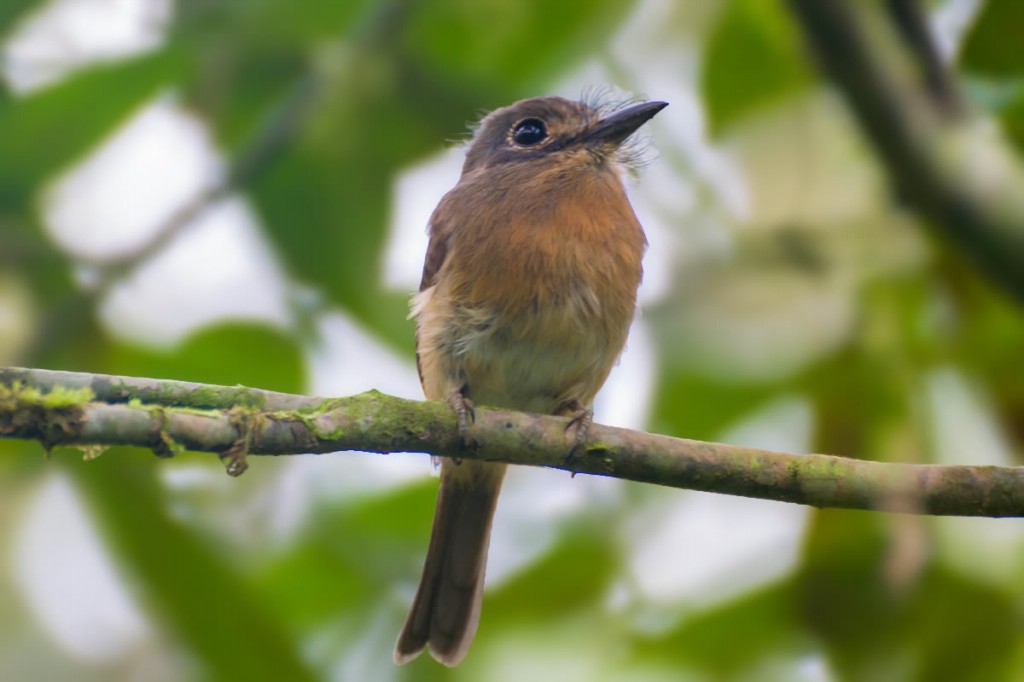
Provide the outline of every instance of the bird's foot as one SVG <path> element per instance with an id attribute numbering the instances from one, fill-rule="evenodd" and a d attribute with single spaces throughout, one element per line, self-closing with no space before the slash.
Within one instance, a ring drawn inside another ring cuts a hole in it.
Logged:
<path id="1" fill-rule="evenodd" d="M 593 411 L 584 406 L 579 400 L 575 400 L 566 407 L 573 415 L 565 428 L 565 432 L 574 431 L 572 444 L 564 459 L 564 463 L 572 472 L 572 476 L 576 473 L 571 466 L 576 453 L 585 442 L 593 422 Z"/>
<path id="2" fill-rule="evenodd" d="M 468 427 L 475 421 L 475 410 L 472 401 L 463 393 L 463 389 L 459 388 L 452 391 L 446 400 L 456 414 L 457 422 L 457 430 L 460 447 L 466 448 Z"/>

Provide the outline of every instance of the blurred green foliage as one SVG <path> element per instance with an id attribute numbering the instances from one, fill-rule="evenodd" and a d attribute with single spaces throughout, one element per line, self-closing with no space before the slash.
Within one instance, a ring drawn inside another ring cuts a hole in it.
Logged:
<path id="1" fill-rule="evenodd" d="M 395 175 L 464 133 L 465 123 L 487 109 L 543 92 L 583 65 L 615 63 L 613 40 L 645 2 L 508 0 L 421 2 L 361 0 L 180 0 L 162 46 L 148 53 L 86 68 L 27 96 L 0 89 L 0 273 L 29 293 L 31 342 L 0 347 L 0 362 L 302 391 L 309 385 L 310 315 L 339 307 L 394 349 L 412 358 L 406 294 L 379 286 Z M 797 679 L 808 660 L 829 679 L 1015 680 L 1024 668 L 1024 576 L 999 583 L 953 567 L 935 547 L 942 523 L 924 519 L 904 527 L 889 517 L 831 510 L 811 512 L 797 565 L 788 575 L 748 592 L 695 608 L 668 602 L 615 611 L 606 605 L 627 574 L 622 520 L 652 493 L 633 485 L 615 509 L 592 510 L 561 525 L 549 550 L 486 595 L 484 621 L 467 667 L 450 673 L 426 659 L 392 670 L 388 658 L 426 542 L 434 493 L 432 481 L 311 503 L 306 521 L 284 541 L 257 524 L 242 531 L 226 523 L 266 499 L 285 462 L 261 461 L 241 480 L 195 493 L 165 483 L 159 473 L 217 469 L 213 458 L 186 455 L 165 463 L 119 448 L 86 465 L 63 449 L 46 465 L 27 444 L 0 441 L 0 539 L 12 535 L 31 488 L 57 469 L 74 484 L 126 584 L 158 631 L 157 654 L 173 668 L 167 679 L 371 679 L 385 669 L 391 679 L 502 678 L 487 663 L 521 640 L 539 649 L 522 658 L 560 656 L 589 661 L 592 679 Z M 674 204 L 666 221 L 680 241 L 700 237 L 691 227 L 715 220 L 735 251 L 697 260 L 673 253 L 671 290 L 648 311 L 657 359 L 651 430 L 711 440 L 780 396 L 800 396 L 816 414 L 809 448 L 852 456 L 927 462 L 938 460 L 934 418 L 925 405 L 930 378 L 950 367 L 983 392 L 983 402 L 1018 458 L 1024 437 L 1024 320 L 1018 307 L 995 292 L 957 256 L 914 227 L 910 242 L 877 238 L 868 225 L 898 232 L 901 217 L 886 189 L 860 198 L 856 215 L 818 218 L 753 203 L 748 222 L 777 215 L 755 230 L 717 205 L 701 168 L 666 137 L 662 160 L 700 197 L 689 211 Z M 316 300 L 296 303 L 292 328 L 220 320 L 168 350 L 132 344 L 100 323 L 97 296 L 76 283 L 77 261 L 49 238 L 40 209 L 41 194 L 55 175 L 86 156 L 152 97 L 170 90 L 207 125 L 292 282 L 314 291 Z M 823 86 L 782 0 L 691 0 L 668 12 L 651 44 L 702 29 L 695 89 L 716 145 L 742 149 L 754 130 L 767 130 L 778 175 L 799 166 L 796 204 L 831 191 L 840 205 L 846 176 L 819 163 L 802 139 L 770 127 L 772 117 L 801 116 L 796 104 L 822 99 Z M 956 75 L 1001 84 L 1008 97 L 978 97 L 975 105 L 997 117 L 1019 144 L 1024 140 L 1024 53 L 1018 48 L 1024 16 L 1019 0 L 988 0 L 964 38 Z M 820 342 L 792 372 L 716 372 L 767 341 L 737 347 L 747 316 L 775 318 L 813 338 L 822 315 L 809 296 L 822 293 L 852 312 L 838 341 Z M 71 666 L 82 679 L 134 678 L 131 667 L 83 662 L 48 641 L 7 586 L 0 590 L 0 638 L 35 632 L 27 658 L 39 678 Z M 686 328 L 695 308 L 740 321 L 707 343 Z M 10 35 L 37 1 L 0 2 L 0 36 Z M 878 169 L 850 128 L 848 161 Z M 646 80 L 611 67 L 627 90 Z M 834 234 L 850 235 L 857 249 L 831 247 Z M 754 186 L 776 179 L 750 172 L 743 180 Z M 16 287 L 0 281 L 0 302 Z M 0 678 L 10 655 L 0 646 Z M 898 266 L 880 267 L 894 251 Z"/>
<path id="2" fill-rule="evenodd" d="M 985 80 L 988 86 L 984 91 L 995 94 L 987 103 L 997 114 L 1002 125 L 1019 149 L 1024 150 L 1024 85 L 1021 81 L 1021 74 L 1024 69 L 1024 55 L 1017 45 L 1017 38 L 1024 29 L 1024 5 L 1013 0 L 989 0 L 981 9 L 968 38 L 960 54 L 960 64 L 966 74 Z"/>
<path id="3" fill-rule="evenodd" d="M 72 79 L 16 102 L 8 101 L 0 111 L 0 199 L 0 206 L 15 210 L 26 203 L 45 180 L 84 154 L 162 87 L 173 81 L 175 74 L 173 50 L 167 50 L 124 62 L 91 68 Z"/>
<path id="4" fill-rule="evenodd" d="M 14 22 L 26 13 L 33 5 L 38 4 L 35 0 L 9 0 L 0 7 L 0 36 L 5 35 Z"/>
<path id="5" fill-rule="evenodd" d="M 141 594 L 143 604 L 163 619 L 176 644 L 183 646 L 212 679 L 316 679 L 311 670 L 305 665 L 291 635 L 257 595 L 256 589 L 239 581 L 233 568 L 206 545 L 200 536 L 169 517 L 166 500 L 151 465 L 134 453 L 113 449 L 89 467 L 76 466 L 66 467 L 81 492 L 112 551 L 146 587 Z"/>
<path id="6" fill-rule="evenodd" d="M 1013 0 L 991 0 L 983 4 L 975 21 L 969 37 L 961 51 L 960 61 L 963 66 L 972 72 L 1001 77 L 1019 78 L 1021 71 L 1024 67 L 1024 56 L 1014 40 L 1024 29 L 1024 6 Z"/>
<path id="7" fill-rule="evenodd" d="M 789 20 L 783 0 L 738 0 L 729 3 L 708 39 L 707 51 L 701 74 L 701 89 L 710 126 L 714 133 L 720 133 L 732 123 L 762 107 L 794 94 L 811 83 L 810 66 L 804 57 L 795 27 Z"/>
<path id="8" fill-rule="evenodd" d="M 257 386 L 269 390 L 300 394 L 307 382 L 305 364 L 296 341 L 275 328 L 250 323 L 227 323 L 202 329 L 172 350 L 153 350 L 125 344 L 110 343 L 105 357 L 97 359 L 114 373 L 136 376 L 172 377 L 179 380 L 213 384 Z M 267 358 L 270 362 L 254 363 L 252 358 Z"/>

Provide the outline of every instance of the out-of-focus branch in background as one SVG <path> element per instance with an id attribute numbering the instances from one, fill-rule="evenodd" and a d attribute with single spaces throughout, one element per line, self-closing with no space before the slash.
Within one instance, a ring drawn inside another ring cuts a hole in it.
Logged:
<path id="1" fill-rule="evenodd" d="M 1024 303 L 1024 168 L 994 124 L 962 105 L 932 43 L 913 0 L 890 0 L 884 3 L 841 0 L 788 0 L 793 12 L 825 71 L 844 97 L 883 163 L 899 195 L 924 217 L 928 225 L 943 235 L 984 274 L 1017 300 Z"/>

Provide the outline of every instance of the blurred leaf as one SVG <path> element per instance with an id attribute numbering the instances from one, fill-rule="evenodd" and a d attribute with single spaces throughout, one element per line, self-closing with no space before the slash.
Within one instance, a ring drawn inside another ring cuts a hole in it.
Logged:
<path id="1" fill-rule="evenodd" d="M 702 667 L 711 674 L 733 676 L 749 668 L 762 658 L 781 658 L 788 653 L 796 657 L 811 650 L 811 641 L 800 625 L 795 606 L 795 584 L 791 581 L 785 581 L 751 592 L 740 597 L 686 618 L 682 626 L 663 637 L 644 639 L 636 647 L 633 655 L 643 659 L 659 657 Z"/>
<path id="2" fill-rule="evenodd" d="M 310 513 L 310 520 L 292 540 L 286 552 L 265 571 L 260 580 L 261 591 L 290 622 L 303 629 L 313 629 L 335 619 L 343 612 L 376 607 L 402 578 L 417 577 L 426 549 L 437 485 L 436 481 L 429 481 L 373 496 L 360 496 L 358 500 L 344 499 L 314 508 Z"/>
<path id="3" fill-rule="evenodd" d="M 33 8 L 42 4 L 39 0 L 4 0 L 0 5 L 0 40 L 4 39 L 7 32 L 11 29 L 13 24 L 22 19 L 29 9 Z"/>
<path id="4" fill-rule="evenodd" d="M 700 77 L 700 86 L 712 134 L 718 135 L 742 118 L 767 105 L 798 92 L 812 83 L 799 36 L 780 0 L 732 0 L 710 35 Z"/>
<path id="5" fill-rule="evenodd" d="M 801 378 L 801 383 L 814 398 L 817 417 L 814 451 L 856 458 L 889 461 L 918 462 L 926 460 L 930 452 L 924 443 L 927 428 L 917 397 L 924 373 L 944 357 L 946 336 L 936 314 L 935 290 L 925 278 L 899 273 L 891 277 L 877 279 L 861 287 L 857 329 L 850 342 L 830 357 L 808 369 Z"/>
<path id="6" fill-rule="evenodd" d="M 618 563 L 608 538 L 596 530 L 575 527 L 562 533 L 552 551 L 535 564 L 522 571 L 499 589 L 485 596 L 487 616 L 500 624 L 519 619 L 526 621 L 548 620 L 566 616 L 579 609 L 596 610 L 600 608 L 613 569 Z"/>
<path id="7" fill-rule="evenodd" d="M 49 279 L 43 290 L 53 290 L 45 308 L 45 315 L 37 335 L 38 342 L 31 350 L 28 360 L 28 366 L 65 369 L 71 371 L 97 371 L 98 358 L 108 347 L 108 339 L 103 330 L 99 328 L 94 311 L 94 302 L 87 295 L 75 290 L 65 263 L 59 265 L 60 275 Z"/>
<path id="8" fill-rule="evenodd" d="M 803 614 L 810 626 L 827 644 L 841 680 L 905 679 L 1008 680 L 1015 679 L 1010 667 L 1019 638 L 1019 614 L 1013 597 L 944 570 L 941 566 L 929 566 L 914 584 L 896 585 L 887 578 L 889 553 L 894 551 L 892 516 L 836 510 L 818 510 L 807 544 L 807 558 L 799 586 Z"/>
<path id="9" fill-rule="evenodd" d="M 662 381 L 657 389 L 650 425 L 651 432 L 702 440 L 712 440 L 721 435 L 721 431 L 762 404 L 778 395 L 780 387 L 724 381 L 711 377 L 705 377 L 688 371 L 663 372 Z"/>
<path id="10" fill-rule="evenodd" d="M 1020 349 L 1024 346 L 1024 309 L 977 279 L 957 254 L 950 254 L 943 262 L 943 273 L 955 304 L 957 316 L 952 325 L 950 357 L 946 361 L 959 368 L 969 380 L 982 386 L 1004 428 L 1019 443 L 1024 443 L 1024 365 L 1019 360 Z"/>
<path id="11" fill-rule="evenodd" d="M 268 617 L 256 592 L 245 586 L 240 575 L 235 574 L 203 546 L 196 536 L 167 515 L 165 500 L 155 478 L 157 463 L 139 453 L 116 448 L 93 462 L 85 463 L 61 457 L 62 464 L 82 491 L 105 539 L 121 560 L 141 599 L 153 608 L 176 639 L 187 646 L 213 680 L 310 680 L 314 677 L 301 660 L 293 636 Z"/>
<path id="12" fill-rule="evenodd" d="M 1019 678 L 1021 669 L 1012 667 L 1022 625 L 1019 603 L 1015 598 L 990 586 L 971 581 L 963 576 L 937 568 L 929 572 L 917 592 L 913 619 L 908 625 L 909 634 L 920 649 L 920 663 L 915 678 L 919 680 L 944 679 L 981 682 L 1000 680 L 1010 682 Z"/>
<path id="13" fill-rule="evenodd" d="M 260 592 L 289 625 L 299 630 L 312 630 L 342 613 L 364 607 L 367 601 L 380 597 L 379 586 L 370 584 L 358 565 L 335 553 L 329 544 L 321 543 L 319 537 L 307 536 L 296 542 L 296 547 L 260 577 Z M 335 532 L 335 537 L 341 539 L 345 535 Z"/>
<path id="14" fill-rule="evenodd" d="M 17 208 L 50 176 L 88 151 L 162 87 L 174 80 L 178 63 L 177 55 L 169 51 L 161 51 L 132 60 L 99 66 L 85 70 L 58 84 L 22 99 L 8 100 L 0 106 L 0 205 Z"/>
<path id="15" fill-rule="evenodd" d="M 359 82 L 348 83 L 350 96 L 325 105 L 312 128 L 301 131 L 302 138 L 284 152 L 283 157 L 253 182 L 254 198 L 266 222 L 267 228 L 288 264 L 291 275 L 325 291 L 331 299 L 344 305 L 350 313 L 393 342 L 410 344 L 411 328 L 406 322 L 408 294 L 392 295 L 380 292 L 380 257 L 385 239 L 392 178 L 398 167 L 407 163 L 442 139 L 427 132 L 423 120 L 382 93 L 362 91 Z M 360 68 L 374 68 L 363 62 Z"/>
<path id="16" fill-rule="evenodd" d="M 426 549 L 426 541 L 429 536 L 437 490 L 437 480 L 428 479 L 423 482 L 373 496 L 345 505 L 346 509 L 328 520 L 329 530 L 333 535 L 335 549 L 345 555 L 369 577 L 389 584 L 404 573 L 403 563 L 411 554 L 414 566 L 420 564 Z"/>
<path id="17" fill-rule="evenodd" d="M 293 150 L 256 183 L 256 200 L 275 240 L 289 264 L 294 277 L 324 289 L 333 300 L 341 303 L 360 320 L 367 322 L 378 332 L 389 326 L 393 331 L 385 336 L 393 341 L 412 336 L 411 327 L 399 330 L 408 312 L 407 294 L 389 301 L 379 293 L 379 255 L 384 242 L 390 172 L 385 169 L 373 168 L 378 162 L 368 157 L 363 173 L 307 150 Z"/>
<path id="18" fill-rule="evenodd" d="M 809 529 L 805 560 L 798 585 L 798 600 L 803 617 L 813 632 L 824 641 L 842 680 L 892 679 L 892 673 L 905 643 L 906 631 L 907 603 L 896 595 L 884 579 L 884 560 L 889 540 L 883 515 L 869 513 L 827 509 L 817 511 Z"/>
<path id="19" fill-rule="evenodd" d="M 960 64 L 966 71 L 995 77 L 1019 78 L 1024 77 L 1024 50 L 1020 50 L 1020 39 L 1024 32 L 1024 4 L 1018 0 L 986 0 L 965 37 L 960 52 Z"/>
<path id="20" fill-rule="evenodd" d="M 891 368 L 885 366 L 884 359 L 857 346 L 850 346 L 826 361 L 811 368 L 803 375 L 802 380 L 814 399 L 818 417 L 814 447 L 815 451 L 855 458 L 872 459 L 889 454 L 880 452 L 875 441 L 878 433 L 898 417 L 904 416 L 903 395 L 895 389 Z"/>
<path id="21" fill-rule="evenodd" d="M 318 41 L 336 39 L 352 21 L 363 14 L 377 0 L 304 0 L 300 12 L 292 0 L 186 0 L 181 2 L 176 20 L 178 36 L 187 40 L 227 41 L 231 43 L 244 43 L 261 50 L 296 50 Z"/>
<path id="22" fill-rule="evenodd" d="M 201 330 L 191 336 L 178 348 L 164 352 L 141 349 L 134 346 L 110 345 L 103 371 L 107 373 L 228 385 L 244 385 L 257 388 L 294 393 L 300 393 L 305 385 L 306 373 L 302 354 L 294 340 L 277 329 L 259 324 L 227 323 Z"/>
<path id="23" fill-rule="evenodd" d="M 991 114 L 999 120 L 1004 132 L 1019 153 L 1024 153 L 1024 72 L 1020 72 L 1008 77 L 962 73 L 960 79 L 962 89 L 968 101 L 974 106 Z"/>
<path id="24" fill-rule="evenodd" d="M 580 59 L 591 46 L 606 39 L 627 14 L 633 3 L 619 0 L 566 0 L 556 3 L 539 0 L 489 0 L 481 2 L 456 0 L 443 3 L 418 3 L 411 12 L 406 38 L 408 53 L 422 61 L 421 69 L 433 72 L 435 79 L 458 83 L 473 83 L 493 92 L 493 83 L 522 92 L 535 88 Z M 480 102 L 478 106 L 493 106 L 510 102 Z"/>
<path id="25" fill-rule="evenodd" d="M 311 0 L 303 3 L 302 11 L 296 11 L 294 4 L 285 0 L 218 0 L 184 3 L 177 18 L 175 38 L 187 52 L 192 63 L 185 87 L 187 100 L 202 111 L 221 141 L 233 149 L 251 142 L 275 111 L 311 70 L 310 49 L 319 41 L 337 40 L 373 3 L 369 0 Z"/>
<path id="26" fill-rule="evenodd" d="M 356 18 L 360 17 L 370 7 L 377 4 L 378 0 L 348 0 L 341 2 L 334 0 L 304 0 L 301 11 L 296 11 L 296 5 L 290 0 L 264 0 L 260 2 L 243 1 L 235 4 L 245 7 L 247 15 L 244 20 L 239 22 L 249 41 L 268 45 L 305 46 L 320 41 L 336 40 Z"/>
<path id="27" fill-rule="evenodd" d="M 306 59 L 294 52 L 269 52 L 239 53 L 233 50 L 243 47 L 230 42 L 201 46 L 192 56 L 192 75 L 186 84 L 185 96 L 189 103 L 203 113 L 220 143 L 231 149 L 241 149 L 253 143 L 256 136 L 266 134 L 282 102 L 287 99 L 307 70 Z"/>
<path id="28" fill-rule="evenodd" d="M 1017 87 L 1015 96 L 1007 102 L 998 111 L 999 119 L 1005 132 L 1015 146 L 1019 153 L 1024 153 L 1024 87 Z"/>
<path id="29" fill-rule="evenodd" d="M 33 441 L 18 441 L 6 439 L 0 442 L 0 492 L 6 499 L 11 491 L 29 489 L 32 481 L 37 480 L 40 473 L 48 463 L 41 445 Z"/>

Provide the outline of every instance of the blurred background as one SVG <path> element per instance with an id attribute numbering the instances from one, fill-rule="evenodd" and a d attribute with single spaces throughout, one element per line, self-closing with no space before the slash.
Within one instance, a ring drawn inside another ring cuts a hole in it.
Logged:
<path id="1" fill-rule="evenodd" d="M 445 0 L 2 0 L 0 21 L 0 364 L 191 380 L 335 396 L 371 389 L 418 399 L 408 298 L 418 285 L 430 210 L 458 178 L 468 124 L 494 108 L 528 96 L 622 92 L 672 103 L 648 128 L 646 161 L 629 190 L 650 242 L 639 316 L 625 354 L 595 405 L 598 422 L 798 453 L 817 451 L 888 461 L 1020 465 L 1024 432 L 1024 319 L 1021 309 L 902 205 L 844 102 L 820 76 L 787 5 L 775 0 Z M 1024 680 L 1024 526 L 1017 520 L 922 518 L 801 507 L 519 468 L 510 474 L 497 514 L 481 628 L 466 662 L 448 671 L 425 656 L 401 669 L 390 653 L 418 580 L 437 488 L 427 456 L 354 454 L 256 459 L 246 476 L 230 480 L 215 457 L 188 453 L 160 462 L 143 452 L 115 449 L 86 464 L 75 450 L 58 449 L 48 462 L 38 444 L 0 441 L 0 679 L 9 680 L 317 679 L 322 680 Z M 936 44 L 970 103 L 1019 149 L 1024 142 L 1024 15 L 1017 0 L 937 0 L 922 3 Z"/>

